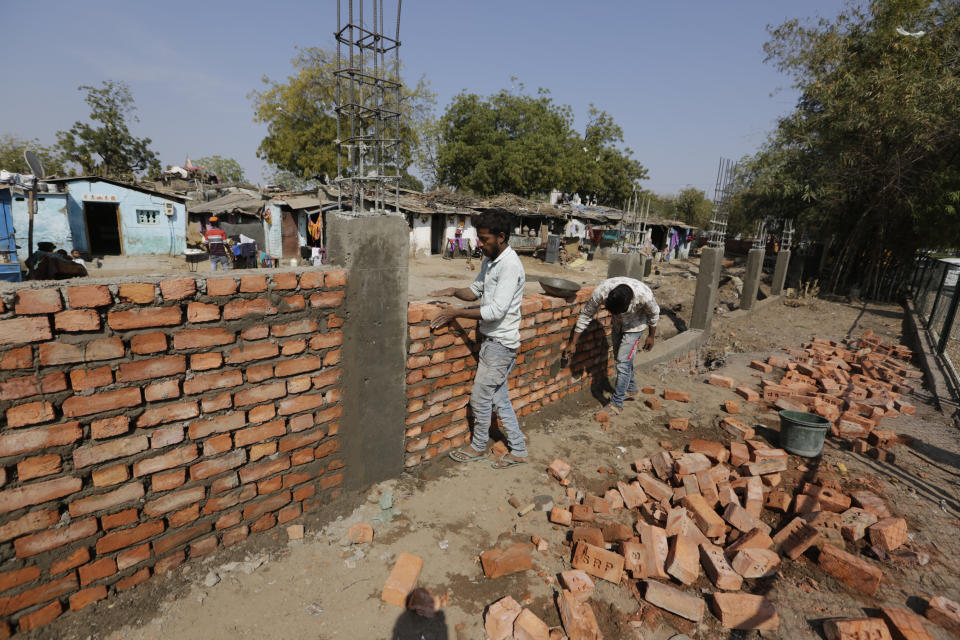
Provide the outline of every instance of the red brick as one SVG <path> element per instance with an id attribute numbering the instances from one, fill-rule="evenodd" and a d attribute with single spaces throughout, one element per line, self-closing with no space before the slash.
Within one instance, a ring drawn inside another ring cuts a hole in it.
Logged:
<path id="1" fill-rule="evenodd" d="M 423 566 L 423 561 L 420 557 L 401 551 L 385 583 L 381 593 L 381 599 L 386 602 L 405 609 L 407 598 L 416 585 L 418 579 Z"/>
<path id="2" fill-rule="evenodd" d="M 211 278 L 206 281 L 207 295 L 212 296 L 221 296 L 232 295 L 237 292 L 237 281 L 233 278 Z"/>
<path id="3" fill-rule="evenodd" d="M 240 281 L 240 287 L 239 291 L 242 293 L 256 293 L 265 292 L 267 289 L 266 276 L 261 274 L 249 275 L 241 276 Z"/>
<path id="4" fill-rule="evenodd" d="M 151 477 L 151 491 L 156 492 L 166 491 L 180 486 L 184 484 L 186 480 L 186 469 L 174 469 L 174 470 L 158 473 Z"/>
<path id="5" fill-rule="evenodd" d="M 644 595 L 645 600 L 656 607 L 667 610 L 681 617 L 698 622 L 703 618 L 705 603 L 701 598 L 689 595 L 671 586 L 652 580 L 647 580 Z"/>
<path id="6" fill-rule="evenodd" d="M 154 302 L 155 298 L 155 285 L 147 283 L 127 283 L 119 285 L 118 296 L 121 302 L 130 302 L 140 304 L 149 304 Z"/>
<path id="7" fill-rule="evenodd" d="M 343 339 L 343 332 L 339 330 L 320 333 L 313 336 L 310 341 L 310 348 L 316 350 L 336 347 L 342 345 Z M 425 361 L 428 363 L 429 359 Z"/>
<path id="8" fill-rule="evenodd" d="M 344 291 L 324 291 L 326 292 L 312 294 L 310 298 L 310 306 L 313 308 L 333 308 L 341 305 L 344 295 Z"/>
<path id="9" fill-rule="evenodd" d="M 111 440 L 101 444 L 83 446 L 73 451 L 74 465 L 79 468 L 109 460 L 135 454 L 148 448 L 150 444 L 146 435 L 136 435 L 120 439 Z"/>
<path id="10" fill-rule="evenodd" d="M 151 474 L 187 464 L 198 457 L 197 448 L 195 442 L 184 446 L 161 455 L 141 460 L 135 463 L 133 467 L 134 476 L 139 477 Z"/>
<path id="11" fill-rule="evenodd" d="M 163 521 L 158 520 L 146 522 L 130 529 L 125 529 L 106 534 L 97 541 L 96 546 L 96 552 L 100 555 L 121 549 L 143 541 L 160 533 L 164 530 L 164 525 Z"/>
<path id="12" fill-rule="evenodd" d="M 120 358 L 125 355 L 125 348 L 121 338 L 104 338 L 102 339 L 93 340 L 87 344 L 84 353 L 84 357 L 85 361 L 90 362 Z"/>
<path id="13" fill-rule="evenodd" d="M 280 415 L 288 415 L 318 408 L 327 403 L 324 394 L 320 393 L 314 393 L 312 394 L 304 394 L 294 397 L 288 398 L 280 402 L 278 411 Z"/>
<path id="14" fill-rule="evenodd" d="M 192 278 L 182 278 L 178 279 L 161 281 L 159 284 L 162 295 L 165 301 L 186 299 L 193 296 L 196 291 L 196 281 Z"/>
<path id="15" fill-rule="evenodd" d="M 129 431 L 129 417 L 125 415 L 121 415 L 110 418 L 95 420 L 91 423 L 91 436 L 96 439 L 101 439 L 123 434 Z"/>
<path id="16" fill-rule="evenodd" d="M 14 400 L 29 397 L 41 393 L 40 385 L 38 379 L 33 375 L 20 377 L 0 382 L 0 401 Z"/>
<path id="17" fill-rule="evenodd" d="M 187 307 L 187 318 L 188 322 L 195 323 L 208 322 L 215 321 L 220 319 L 220 309 L 219 305 L 197 302 L 190 302 Z"/>
<path id="18" fill-rule="evenodd" d="M 32 347 L 22 347 L 5 352 L 0 359 L 0 370 L 12 370 L 32 367 Z M 9 344 L 10 342 L 5 340 L 3 330 L 11 328 L 3 323 L 7 321 L 0 321 L 0 345 Z M 17 323 L 21 320 L 47 320 L 44 318 L 38 319 L 17 319 Z M 52 336 L 48 336 L 48 338 L 39 337 L 37 340 L 47 339 Z M 46 324 L 47 328 L 49 334 L 49 323 Z M 14 337 L 8 336 L 7 339 Z"/>
<path id="19" fill-rule="evenodd" d="M 247 525 L 241 526 L 224 532 L 221 538 L 221 542 L 224 547 L 229 547 L 247 538 L 249 531 Z"/>
<path id="20" fill-rule="evenodd" d="M 223 328 L 209 328 L 207 329 L 191 329 L 180 331 L 174 335 L 174 349 L 187 349 L 206 348 L 234 343 L 237 335 L 233 332 Z"/>
<path id="21" fill-rule="evenodd" d="M 88 391 L 99 387 L 108 385 L 113 383 L 113 373 L 110 366 L 105 366 L 94 369 L 74 369 L 70 371 L 70 378 L 72 388 L 77 391 Z"/>
<path id="22" fill-rule="evenodd" d="M 303 289 L 322 288 L 323 284 L 323 272 L 306 272 L 300 275 L 300 287 Z"/>
<path id="23" fill-rule="evenodd" d="M 68 477 L 63 477 L 34 483 L 11 489 L 0 491 L 0 513 L 8 513 L 24 507 L 40 504 L 66 496 L 79 491 L 83 482 L 78 478 Z"/>
<path id="24" fill-rule="evenodd" d="M 80 547 L 66 557 L 61 560 L 56 561 L 51 564 L 50 571 L 51 576 L 77 567 L 86 563 L 90 560 L 90 555 L 89 550 L 85 547 Z"/>
<path id="25" fill-rule="evenodd" d="M 25 317 L 0 320 L 0 346 L 42 341 L 52 339 L 52 334 L 49 319 L 45 317 Z M 5 356 L 2 363 L 5 369 L 22 368 L 29 365 L 23 363 L 27 355 L 24 351 L 18 351 L 16 355 L 9 358 Z"/>
<path id="26" fill-rule="evenodd" d="M 154 383 L 148 386 L 144 390 L 144 399 L 149 402 L 153 402 L 178 398 L 180 395 L 179 381 L 174 379 Z"/>
<path id="27" fill-rule="evenodd" d="M 21 427 L 50 421 L 54 419 L 55 415 L 53 405 L 47 402 L 39 401 L 11 407 L 6 412 L 7 427 Z"/>
<path id="28" fill-rule="evenodd" d="M 875 595 L 879 587 L 882 574 L 881 570 L 860 558 L 829 544 L 825 544 L 821 549 L 819 559 L 819 566 L 826 572 L 855 589 L 867 595 Z"/>
<path id="29" fill-rule="evenodd" d="M 189 548 L 190 550 L 189 554 L 191 558 L 209 554 L 215 551 L 218 546 L 218 541 L 215 535 L 200 540 L 191 544 Z"/>
<path id="30" fill-rule="evenodd" d="M 83 361 L 83 346 L 75 344 L 62 342 L 52 342 L 39 345 L 39 354 L 41 365 L 56 365 L 74 363 Z"/>
<path id="31" fill-rule="evenodd" d="M 184 381 L 183 390 L 185 394 L 190 395 L 218 389 L 222 389 L 237 386 L 243 383 L 242 372 L 238 370 L 218 373 L 201 374 Z"/>
<path id="32" fill-rule="evenodd" d="M 147 354 L 165 351 L 167 347 L 167 339 L 165 334 L 158 332 L 142 334 L 133 336 L 130 341 L 131 351 L 135 354 Z"/>
<path id="33" fill-rule="evenodd" d="M 733 378 L 728 377 L 717 374 L 711 374 L 708 379 L 709 384 L 726 388 L 732 389 L 736 386 Z"/>
<path id="34" fill-rule="evenodd" d="M 209 438 L 203 442 L 203 455 L 207 457 L 216 455 L 230 450 L 233 446 L 232 434 L 227 433 Z"/>
<path id="35" fill-rule="evenodd" d="M 763 596 L 750 594 L 717 592 L 712 595 L 711 608 L 720 621 L 721 625 L 727 628 L 745 630 L 771 630 L 776 631 L 779 627 L 779 618 L 773 603 Z"/>
<path id="36" fill-rule="evenodd" d="M 115 330 L 126 330 L 165 326 L 173 326 L 181 324 L 181 310 L 179 306 L 171 306 L 169 307 L 161 307 L 139 308 L 122 311 L 114 311 L 108 312 L 107 320 L 110 327 Z"/>
<path id="37" fill-rule="evenodd" d="M 59 455 L 53 454 L 49 454 L 30 458 L 23 460 L 17 464 L 17 475 L 20 482 L 61 472 L 61 459 Z"/>
<path id="38" fill-rule="evenodd" d="M 205 487 L 198 486 L 166 494 L 161 497 L 149 501 L 144 505 L 143 514 L 149 517 L 155 517 L 173 511 L 181 509 L 204 499 L 205 495 Z"/>
<path id="39" fill-rule="evenodd" d="M 96 311 L 87 309 L 77 309 L 58 312 L 54 317 L 55 328 L 59 331 L 68 332 L 95 331 L 100 329 L 100 319 L 99 315 Z"/>
<path id="40" fill-rule="evenodd" d="M 273 325 L 270 329 L 270 334 L 276 337 L 285 337 L 308 333 L 315 333 L 318 329 L 318 324 L 316 320 L 312 318 L 303 319 L 284 324 Z"/>
<path id="41" fill-rule="evenodd" d="M 97 393 L 91 396 L 74 396 L 66 399 L 61 406 L 65 417 L 77 417 L 123 408 L 133 407 L 141 403 L 140 388 L 127 388 L 114 391 Z"/>
<path id="42" fill-rule="evenodd" d="M 78 584 L 76 576 L 72 572 L 66 576 L 56 581 L 48 582 L 40 586 L 20 593 L 16 595 L 0 598 L 0 616 L 6 617 L 25 608 L 60 597 L 77 590 Z"/>
<path id="43" fill-rule="evenodd" d="M 287 356 L 288 355 L 295 355 L 301 353 L 306 350 L 306 339 L 295 339 L 282 342 L 281 345 L 281 355 Z"/>
<path id="44" fill-rule="evenodd" d="M 35 611 L 21 617 L 18 621 L 18 628 L 20 632 L 27 632 L 49 623 L 59 616 L 62 612 L 62 607 L 60 601 L 55 601 Z"/>
<path id="45" fill-rule="evenodd" d="M 77 611 L 82 609 L 88 605 L 105 598 L 107 595 L 107 586 L 100 585 L 86 589 L 80 591 L 69 598 L 70 606 L 71 610 Z"/>
<path id="46" fill-rule="evenodd" d="M 324 286 L 329 289 L 332 288 L 346 287 L 346 273 L 342 270 L 332 270 L 326 272 L 324 278 Z"/>
<path id="47" fill-rule="evenodd" d="M 208 352 L 204 353 L 198 353 L 190 355 L 190 369 L 197 371 L 213 369 L 221 366 L 223 361 L 222 354 L 218 352 Z"/>
<path id="48" fill-rule="evenodd" d="M 319 484 L 321 489 L 328 489 L 339 485 L 342 483 L 343 475 L 342 473 L 338 473 L 330 476 L 325 476 L 320 479 Z"/>
<path id="49" fill-rule="evenodd" d="M 41 573 L 39 568 L 35 566 L 31 566 L 20 569 L 0 573 L 0 592 L 4 592 L 21 585 L 29 583 L 39 577 Z"/>
<path id="50" fill-rule="evenodd" d="M 95 487 L 102 488 L 100 487 L 110 486 L 124 482 L 129 479 L 129 471 L 126 465 L 116 465 L 111 467 L 103 469 L 97 469 L 92 472 L 92 479 Z"/>
<path id="51" fill-rule="evenodd" d="M 278 311 L 277 307 L 272 304 L 269 299 L 260 298 L 249 300 L 233 300 L 224 305 L 223 310 L 223 320 L 233 320 L 252 316 L 275 315 Z"/>
<path id="52" fill-rule="evenodd" d="M 115 588 L 120 592 L 135 586 L 149 579 L 150 575 L 150 570 L 148 567 L 144 567 L 128 577 L 120 580 L 115 584 Z"/>
<path id="53" fill-rule="evenodd" d="M 227 358 L 228 364 L 239 364 L 260 359 L 276 357 L 279 352 L 278 344 L 272 343 L 262 343 L 252 345 L 245 347 L 232 349 Z"/>
<path id="54" fill-rule="evenodd" d="M 75 521 L 64 527 L 57 529 L 51 529 L 23 537 L 14 541 L 14 547 L 18 558 L 27 558 L 77 541 L 93 535 L 98 531 L 98 524 L 96 518 L 87 518 L 89 519 Z"/>
<path id="55" fill-rule="evenodd" d="M 191 423 L 189 427 L 189 437 L 194 440 L 201 439 L 215 433 L 220 433 L 233 430 L 241 427 L 247 424 L 245 412 L 241 411 L 223 415 L 210 419 Z"/>
<path id="56" fill-rule="evenodd" d="M 15 301 L 14 310 L 17 315 L 30 315 L 54 313 L 62 309 L 62 301 L 59 289 L 53 288 L 46 289 L 28 289 L 20 291 L 15 294 Z"/>
<path id="57" fill-rule="evenodd" d="M 907 524 L 905 520 L 901 518 L 890 518 L 883 519 L 869 527 L 868 532 L 871 544 L 887 552 L 897 549 L 908 541 Z"/>
<path id="58" fill-rule="evenodd" d="M 155 575 L 161 575 L 177 568 L 185 561 L 185 551 L 179 551 L 166 557 L 162 558 L 155 563 L 153 570 Z"/>
<path id="59" fill-rule="evenodd" d="M 161 555 L 169 551 L 209 532 L 212 527 L 212 523 L 206 522 L 202 522 L 189 527 L 181 528 L 177 531 L 163 538 L 156 540 L 152 543 L 154 554 Z"/>
<path id="60" fill-rule="evenodd" d="M 287 290 L 296 289 L 298 285 L 298 276 L 294 273 L 274 273 L 271 278 L 274 289 L 283 290 Z"/>
<path id="61" fill-rule="evenodd" d="M 259 426 L 243 429 L 236 432 L 234 436 L 235 446 L 242 447 L 286 434 L 285 420 L 280 419 Z"/>
<path id="62" fill-rule="evenodd" d="M 117 382 L 132 382 L 174 375 L 185 372 L 186 368 L 185 356 L 175 355 L 127 363 L 121 363 L 118 368 L 117 375 Z"/>
<path id="63" fill-rule="evenodd" d="M 103 510 L 110 509 L 125 503 L 137 501 L 145 495 L 144 488 L 140 482 L 135 482 L 126 485 L 114 491 L 90 496 L 73 501 L 69 507 L 71 516 L 76 517 Z"/>
<path id="64" fill-rule="evenodd" d="M 105 531 L 130 524 L 136 522 L 139 518 L 139 513 L 137 508 L 131 508 L 112 514 L 108 514 L 101 517 L 101 526 Z"/>
<path id="65" fill-rule="evenodd" d="M 234 406 L 238 407 L 247 406 L 264 402 L 285 396 L 287 392 L 285 383 L 281 382 L 274 382 L 276 383 L 265 384 L 243 390 L 235 394 L 234 399 Z"/>
<path id="66" fill-rule="evenodd" d="M 241 333 L 241 339 L 245 341 L 250 341 L 259 340 L 265 338 L 269 335 L 270 327 L 265 324 L 260 324 L 244 329 Z"/>
<path id="67" fill-rule="evenodd" d="M 929 634 L 922 623 L 921 618 L 908 609 L 901 607 L 880 607 L 881 613 L 890 631 L 891 636 L 897 640 L 934 640 L 933 636 Z"/>
<path id="68" fill-rule="evenodd" d="M 115 559 L 111 558 L 105 558 L 81 567 L 78 571 L 81 586 L 85 586 L 94 581 L 115 574 L 117 570 L 117 564 Z"/>
<path id="69" fill-rule="evenodd" d="M 78 286 L 67 288 L 67 297 L 71 308 L 93 308 L 110 305 L 113 301 L 108 287 L 103 285 L 92 285 L 90 286 Z"/>
<path id="70" fill-rule="evenodd" d="M 210 477 L 235 468 L 246 462 L 246 452 L 242 449 L 238 449 L 228 454 L 192 465 L 190 469 L 190 474 L 191 480 L 199 480 Z"/>
<path id="71" fill-rule="evenodd" d="M 276 459 L 254 464 L 250 464 L 239 470 L 239 475 L 240 481 L 244 484 L 262 479 L 289 468 L 290 464 L 289 456 L 281 456 Z"/>

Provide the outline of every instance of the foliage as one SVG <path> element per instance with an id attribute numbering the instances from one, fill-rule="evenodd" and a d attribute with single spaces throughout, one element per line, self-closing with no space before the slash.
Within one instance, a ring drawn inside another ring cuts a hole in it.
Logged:
<path id="1" fill-rule="evenodd" d="M 485 98 L 464 91 L 453 99 L 440 119 L 437 158 L 438 183 L 468 190 L 481 195 L 511 193 L 527 197 L 548 192 L 554 188 L 567 192 L 577 192 L 586 197 L 594 196 L 601 203 L 620 207 L 631 195 L 636 183 L 648 175 L 640 163 L 632 159 L 630 149 L 621 149 L 623 132 L 610 115 L 591 107 L 589 120 L 583 137 L 574 130 L 572 108 L 555 103 L 546 89 L 540 89 L 536 96 L 526 94 L 522 88 L 517 94 L 504 89 Z"/>
<path id="2" fill-rule="evenodd" d="M 960 238 L 960 166 L 957 161 L 960 147 L 960 43 L 960 5 L 926 0 L 872 0 L 849 5 L 836 19 L 807 24 L 792 19 L 773 29 L 766 47 L 769 62 L 791 76 L 801 96 L 794 111 L 780 121 L 767 146 L 742 165 L 737 177 L 739 190 L 733 206 L 749 220 L 768 215 L 794 217 L 809 231 L 816 231 L 824 240 L 833 239 L 838 250 L 827 289 L 840 290 L 858 283 L 866 295 L 878 292 L 888 269 L 910 262 L 917 247 L 956 247 Z M 897 27 L 926 33 L 918 38 L 897 34 Z"/>
<path id="3" fill-rule="evenodd" d="M 335 53 L 316 47 L 298 49 L 292 61 L 294 72 L 283 83 L 263 77 L 264 89 L 250 93 L 254 108 L 254 121 L 266 124 L 267 133 L 259 145 L 257 155 L 276 168 L 296 175 L 305 180 L 322 180 L 335 177 L 337 172 L 337 122 L 335 110 L 336 77 Z M 401 176 L 412 163 L 415 151 L 420 143 L 421 132 L 428 122 L 435 97 L 422 77 L 414 87 L 403 86 L 401 95 L 400 162 Z"/>
<path id="4" fill-rule="evenodd" d="M 243 168 L 236 159 L 214 155 L 207 157 L 203 157 L 197 160 L 195 164 L 199 165 L 208 171 L 216 175 L 224 182 L 232 184 L 243 183 L 246 181 Z"/>
<path id="5" fill-rule="evenodd" d="M 701 230 L 706 230 L 710 223 L 713 204 L 703 191 L 692 187 L 688 187 L 677 194 L 674 200 L 678 219 L 694 226 Z"/>
<path id="6" fill-rule="evenodd" d="M 24 151 L 28 149 L 36 153 L 43 165 L 45 176 L 62 175 L 66 173 L 62 155 L 56 148 L 43 145 L 36 139 L 28 140 L 20 138 L 11 134 L 2 134 L 0 138 L 0 169 L 6 170 L 18 173 L 31 173 L 24 158 Z"/>
<path id="7" fill-rule="evenodd" d="M 129 87 L 125 82 L 108 80 L 103 82 L 101 87 L 81 86 L 78 90 L 86 92 L 85 100 L 90 108 L 90 122 L 77 121 L 69 130 L 57 132 L 58 145 L 66 160 L 78 164 L 84 173 L 117 178 L 131 178 L 143 172 L 159 172 L 160 166 L 157 154 L 149 148 L 150 138 L 138 138 L 132 135 L 126 120 L 140 121 L 134 114 L 136 108 Z"/>

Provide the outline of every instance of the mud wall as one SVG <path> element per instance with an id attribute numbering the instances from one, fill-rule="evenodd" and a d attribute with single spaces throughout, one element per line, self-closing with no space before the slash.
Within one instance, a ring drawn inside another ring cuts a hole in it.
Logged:
<path id="1" fill-rule="evenodd" d="M 423 302 L 412 302 L 408 308 L 407 411 L 406 422 L 405 467 L 414 467 L 471 440 L 469 398 L 480 346 L 476 321 L 460 319 L 434 332 L 428 324 L 440 311 L 439 305 Z M 599 312 L 580 340 L 577 352 L 567 368 L 558 367 L 563 344 L 570 336 L 581 308 L 592 292 L 594 287 L 584 287 L 572 301 L 543 295 L 525 296 L 522 303 L 521 344 L 516 365 L 509 378 L 508 385 L 513 405 L 519 416 L 527 415 L 570 394 L 587 389 L 600 392 L 613 370 L 614 361 L 607 336 L 610 318 L 606 311 Z"/>
<path id="2" fill-rule="evenodd" d="M 0 289 L 0 491 L 0 637 L 46 624 L 67 608 L 78 609 L 211 552 L 288 521 L 336 496 L 348 470 L 340 459 L 342 305 L 346 284 L 344 271 L 309 269 L 221 277 L 145 278 L 123 284 L 10 286 Z"/>

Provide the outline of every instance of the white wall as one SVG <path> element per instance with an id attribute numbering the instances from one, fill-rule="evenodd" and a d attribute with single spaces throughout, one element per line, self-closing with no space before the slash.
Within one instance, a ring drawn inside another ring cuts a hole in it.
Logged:
<path id="1" fill-rule="evenodd" d="M 430 255 L 431 251 L 431 215 L 412 214 L 413 227 L 410 231 L 410 252 L 412 256 Z"/>

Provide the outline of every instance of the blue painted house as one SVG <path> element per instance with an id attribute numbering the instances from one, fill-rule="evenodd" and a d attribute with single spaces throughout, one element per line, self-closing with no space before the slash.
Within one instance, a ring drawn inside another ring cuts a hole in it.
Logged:
<path id="1" fill-rule="evenodd" d="M 12 211 L 12 205 L 15 195 L 13 187 L 0 185 L 0 281 L 10 281 L 17 282 L 21 281 L 20 267 L 17 258 Z"/>
<path id="2" fill-rule="evenodd" d="M 34 242 L 47 240 L 68 251 L 75 249 L 95 255 L 182 255 L 186 247 L 186 198 L 111 179 L 91 176 L 47 180 L 48 185 L 55 186 L 58 191 L 37 194 L 39 211 L 34 222 Z M 26 201 L 16 198 L 13 204 L 13 217 L 21 260 L 26 258 L 28 212 Z"/>

